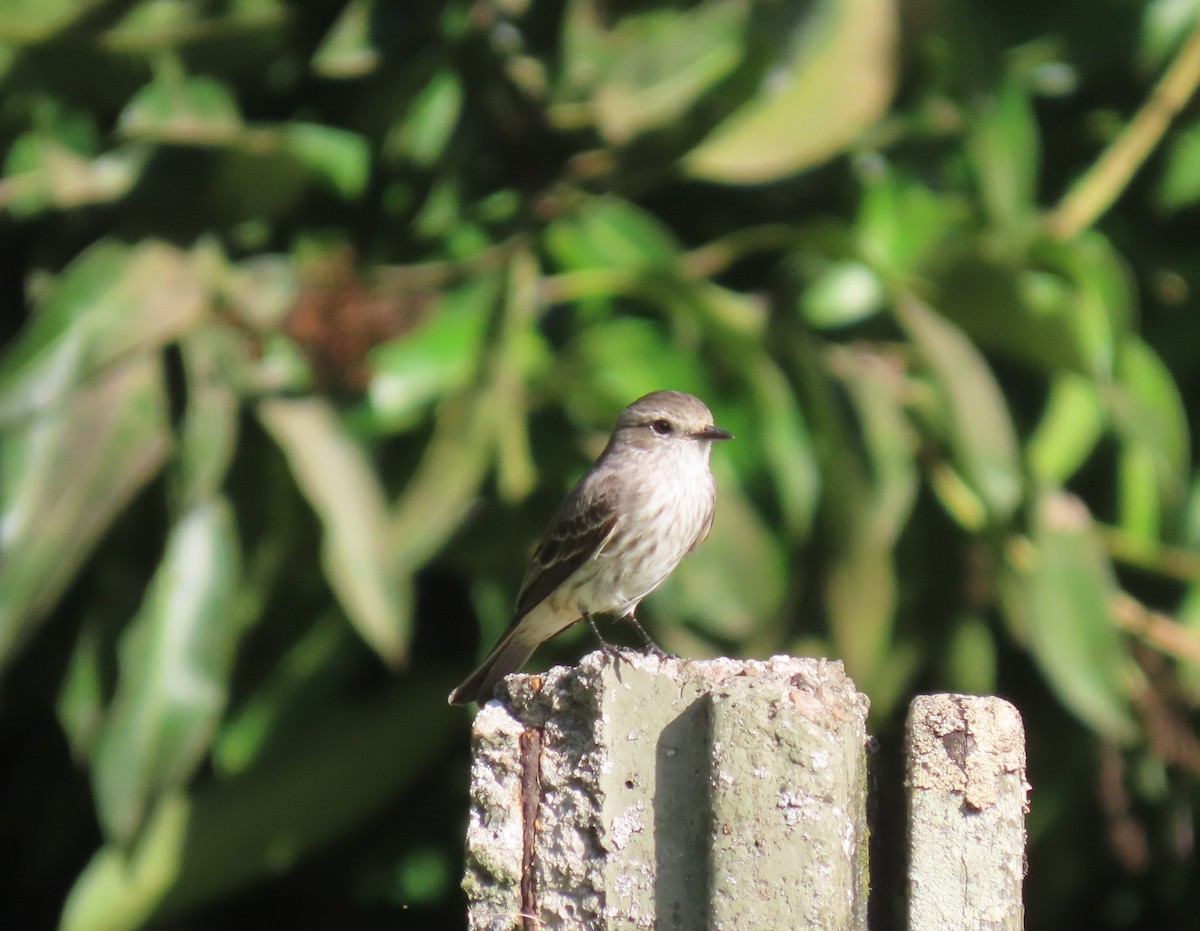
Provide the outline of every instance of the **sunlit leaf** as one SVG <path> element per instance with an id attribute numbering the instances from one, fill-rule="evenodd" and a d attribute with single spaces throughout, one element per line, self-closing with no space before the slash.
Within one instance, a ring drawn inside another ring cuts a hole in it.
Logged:
<path id="1" fill-rule="evenodd" d="M 320 75 L 332 78 L 355 78 L 371 73 L 378 65 L 380 53 L 371 36 L 371 21 L 377 7 L 375 0 L 350 0 L 326 34 L 312 59 L 313 70 Z"/>
<path id="2" fill-rule="evenodd" d="M 1023 484 L 1019 466 L 1017 440 L 1004 397 L 989 368 L 979 353 L 957 328 L 916 299 L 903 299 L 896 309 L 898 318 L 909 334 L 934 382 L 942 420 L 940 428 L 964 477 L 986 504 L 992 520 L 1006 520 L 1020 502 Z"/>
<path id="3" fill-rule="evenodd" d="M 1145 446 L 1130 446 L 1122 450 L 1119 457 L 1118 482 L 1119 525 L 1123 531 L 1142 540 L 1153 541 L 1160 538 L 1163 519 L 1164 504 L 1152 454 Z"/>
<path id="4" fill-rule="evenodd" d="M 535 486 L 537 474 L 530 447 L 527 415 L 529 406 L 525 384 L 551 364 L 551 353 L 539 336 L 534 315 L 541 272 L 536 258 L 527 249 L 514 253 L 509 265 L 508 285 L 504 299 L 497 344 L 492 362 L 490 397 L 497 419 L 495 430 L 497 445 L 495 461 L 497 490 L 503 500 L 511 502 L 524 498 Z"/>
<path id="5" fill-rule="evenodd" d="M 783 372 L 766 357 L 747 367 L 746 376 L 755 402 L 758 424 L 758 436 L 746 439 L 759 442 L 776 489 L 784 529 L 790 537 L 807 534 L 811 529 L 819 496 L 821 481 L 812 434 L 799 403 Z"/>
<path id="6" fill-rule="evenodd" d="M 443 68 L 431 75 L 404 115 L 403 119 L 390 131 L 384 144 L 385 156 L 395 161 L 406 161 L 418 167 L 428 168 L 435 164 L 442 156 L 462 115 L 464 100 L 464 90 L 461 78 L 455 69 Z"/>
<path id="7" fill-rule="evenodd" d="M 836 350 L 829 354 L 830 369 L 845 385 L 855 418 L 850 421 L 839 403 L 824 407 L 826 437 L 837 444 L 827 452 L 838 471 L 835 481 L 829 481 L 823 501 L 832 551 L 824 580 L 825 601 L 836 652 L 860 686 L 874 692 L 891 653 L 893 631 L 898 595 L 894 548 L 915 498 L 916 484 L 915 443 L 893 386 L 900 373 L 886 360 L 861 351 Z"/>
<path id="8" fill-rule="evenodd" d="M 388 527 L 389 505 L 382 485 L 364 450 L 347 434 L 329 403 L 321 398 L 263 400 L 257 408 L 259 419 L 284 452 L 295 480 L 323 525 L 321 556 L 326 576 L 353 626 L 388 664 L 401 664 L 407 659 L 411 629 L 411 581 L 407 571 L 397 571 L 391 552 Z"/>
<path id="9" fill-rule="evenodd" d="M 562 267 L 569 269 L 618 268 L 630 270 L 664 266 L 678 259 L 679 247 L 672 233 L 653 215 L 626 201 L 611 197 L 589 200 L 584 208 L 550 224 L 545 231 L 545 243 L 551 254 Z"/>
<path id="10" fill-rule="evenodd" d="M 1143 12 L 1141 33 L 1138 38 L 1140 64 L 1147 70 L 1158 70 L 1184 41 L 1200 14 L 1200 5 L 1194 0 L 1150 0 L 1142 5 Z"/>
<path id="11" fill-rule="evenodd" d="M 1158 201 L 1164 209 L 1174 211 L 1189 207 L 1200 201 L 1200 123 L 1193 122 L 1183 126 L 1173 140 L 1167 151 L 1166 163 L 1158 185 Z"/>
<path id="12" fill-rule="evenodd" d="M 966 206 L 960 198 L 933 190 L 895 170 L 878 167 L 864 177 L 864 190 L 855 227 L 860 255 L 875 272 L 886 280 L 908 277 L 921 268 L 934 256 L 941 258 L 947 245 L 960 233 L 959 227 L 966 214 Z"/>
<path id="13" fill-rule="evenodd" d="M 866 457 L 866 479 L 869 484 L 867 507 L 855 533 L 869 537 L 885 547 L 894 546 L 907 522 L 916 498 L 918 480 L 916 456 L 918 443 L 901 402 L 901 373 L 894 359 L 874 355 L 866 350 L 832 350 L 830 354 L 831 368 L 844 382 L 857 419 L 858 445 Z"/>
<path id="14" fill-rule="evenodd" d="M 992 257 L 975 243 L 943 250 L 934 260 L 930 274 L 934 284 L 933 303 L 945 317 L 957 326 L 982 350 L 1050 373 L 1066 369 L 1088 374 L 1095 371 L 1086 346 L 1078 334 L 1079 295 L 1071 280 L 1063 275 Z"/>
<path id="15" fill-rule="evenodd" d="M 876 274 L 865 264 L 854 260 L 831 265 L 807 287 L 801 297 L 800 306 L 806 320 L 816 328 L 835 328 L 857 323 L 881 311 L 886 297 L 883 285 Z"/>
<path id="16" fill-rule="evenodd" d="M 1122 342 L 1117 359 L 1117 382 L 1110 401 L 1114 427 L 1119 436 L 1129 444 L 1141 447 L 1152 460 L 1160 488 L 1168 500 L 1180 500 L 1186 480 L 1190 445 L 1187 411 L 1173 376 L 1155 352 L 1141 339 L 1131 338 Z"/>
<path id="17" fill-rule="evenodd" d="M 430 405 L 446 395 L 466 387 L 478 370 L 486 329 L 491 317 L 498 289 L 496 276 L 481 276 L 443 295 L 431 317 L 411 331 L 374 349 L 371 354 L 372 379 L 368 392 L 373 411 L 382 429 L 399 430 L 411 426 L 427 411 Z"/>
<path id="18" fill-rule="evenodd" d="M 1111 567 L 1084 503 L 1062 492 L 1045 495 L 1035 506 L 1031 547 L 1013 549 L 1006 564 L 1002 588 L 1004 606 L 1060 700 L 1080 718 L 1107 739 L 1120 743 L 1129 742 L 1138 731 L 1131 712 L 1128 690 L 1132 663 L 1112 613 L 1112 600 L 1117 590 Z"/>
<path id="19" fill-rule="evenodd" d="M 336 694 L 346 663 L 346 645 L 354 637 L 333 610 L 315 620 L 269 671 L 259 678 L 256 687 L 226 714 L 214 739 L 211 753 L 214 769 L 226 778 L 247 770 L 271 750 L 273 745 L 306 728 L 313 715 Z"/>
<path id="20" fill-rule="evenodd" d="M 667 388 L 687 391 L 703 396 L 705 380 L 694 356 L 671 342 L 662 326 L 645 319 L 619 318 L 605 326 L 586 329 L 568 351 L 569 365 L 585 374 L 588 393 L 607 397 L 620 407 L 651 391 Z"/>
<path id="21" fill-rule="evenodd" d="M 0 210 L 8 209 L 17 217 L 31 216 L 48 209 L 69 209 L 117 200 L 129 192 L 139 179 L 149 156 L 145 149 L 133 146 L 125 147 L 94 157 L 79 153 L 58 139 L 41 132 L 25 133 L 12 143 L 4 164 L 4 181 L 0 189 Z"/>
<path id="22" fill-rule="evenodd" d="M 1069 290 L 1064 299 L 1055 302 L 1055 309 L 1066 307 L 1071 330 L 1069 342 L 1079 348 L 1086 363 L 1086 372 L 1100 378 L 1108 378 L 1112 373 L 1118 346 L 1132 333 L 1135 311 L 1134 283 L 1125 261 L 1108 240 L 1093 229 L 1065 242 L 1046 239 L 1034 243 L 1028 260 L 1046 273 L 1059 276 L 1067 282 Z M 1031 306 L 1037 310 L 1037 300 L 1031 300 Z"/>
<path id="23" fill-rule="evenodd" d="M 1050 485 L 1060 485 L 1072 476 L 1094 450 L 1104 431 L 1106 420 L 1104 408 L 1097 386 L 1090 380 L 1071 373 L 1063 373 L 1053 381 L 1042 417 L 1026 445 L 1028 462 L 1035 475 Z"/>
<path id="24" fill-rule="evenodd" d="M 683 159 L 684 171 L 697 178 L 731 184 L 759 183 L 784 177 L 824 161 L 848 147 L 885 112 L 895 83 L 895 51 L 898 29 L 896 10 L 892 0 L 824 0 L 816 4 L 791 43 L 790 60 L 766 74 L 762 91 L 737 110 Z"/>
<path id="25" fill-rule="evenodd" d="M 93 616 L 85 619 L 74 649 L 58 695 L 56 710 L 59 723 L 70 744 L 73 758 L 79 762 L 89 760 L 92 756 L 96 740 L 101 731 L 106 707 L 107 695 L 105 689 L 106 642 Z"/>
<path id="26" fill-rule="evenodd" d="M 995 638 L 985 621 L 975 613 L 956 617 L 943 660 L 946 679 L 950 688 L 957 692 L 982 695 L 989 695 L 995 693 L 998 660 Z"/>
<path id="27" fill-rule="evenodd" d="M 153 350 L 177 337 L 201 320 L 208 306 L 202 271 L 191 257 L 171 247 L 151 241 L 132 249 L 104 240 L 88 250 L 69 267 L 23 331 L 0 360 L 0 425 L 42 410 L 79 385 L 133 353 Z"/>
<path id="28" fill-rule="evenodd" d="M 284 148 L 333 192 L 345 200 L 357 199 L 366 188 L 371 168 L 371 153 L 365 139 L 359 134 L 335 127 L 315 123 L 289 122 L 281 128 Z"/>
<path id="29" fill-rule="evenodd" d="M 169 451 L 162 367 L 156 358 L 146 357 L 129 361 L 47 409 L 41 416 L 6 430 L 0 452 L 0 668 L 12 658 L 14 652 L 62 593 L 109 525 L 138 490 L 158 472 Z"/>
<path id="30" fill-rule="evenodd" d="M 978 108 L 976 123 L 968 139 L 968 149 L 977 175 L 984 204 L 996 226 L 1003 232 L 1019 231 L 1032 222 L 1036 209 L 1039 151 L 1037 127 L 1028 94 L 1018 81 L 1010 76 L 987 102 Z"/>
<path id="31" fill-rule="evenodd" d="M 151 917 L 164 920 L 199 903 L 215 900 L 307 857 L 360 824 L 424 775 L 457 733 L 444 696 L 451 682 L 419 676 L 379 699 L 315 709 L 309 725 L 242 774 L 225 780 L 206 783 L 190 795 L 164 797 L 132 851 L 110 844 L 100 849 L 80 874 L 65 903 L 59 931 L 136 931 Z"/>
<path id="32" fill-rule="evenodd" d="M 119 130 L 125 137 L 162 142 L 209 145 L 227 144 L 236 140 L 243 126 L 234 93 L 224 82 L 205 75 L 187 76 L 174 67 L 163 69 L 155 79 L 138 91 L 119 116 Z"/>
<path id="33" fill-rule="evenodd" d="M 19 39 L 23 43 L 31 44 L 43 41 L 101 5 L 102 0 L 10 0 L 0 7 L 0 32 L 7 38 Z"/>
<path id="34" fill-rule="evenodd" d="M 563 28 L 563 81 L 556 94 L 560 102 L 549 110 L 549 119 L 567 128 L 591 119 L 608 142 L 622 146 L 642 132 L 668 127 L 736 66 L 743 53 L 742 28 L 746 19 L 746 5 L 738 0 L 706 0 L 688 9 L 659 8 L 621 16 L 610 26 L 602 22 L 601 10 L 590 0 L 576 0 L 568 5 Z"/>
<path id="35" fill-rule="evenodd" d="M 172 529 L 163 558 L 138 613 L 122 637 L 118 688 L 95 749 L 93 779 L 97 810 L 108 837 L 121 845 L 132 841 L 157 797 L 186 783 L 204 755 L 227 696 L 233 656 L 241 626 L 234 608 L 239 572 L 239 545 L 229 504 L 222 499 L 211 499 L 192 508 Z"/>
<path id="36" fill-rule="evenodd" d="M 846 532 L 826 572 L 824 594 L 837 655 L 845 662 L 847 671 L 863 689 L 872 690 L 889 647 L 895 618 L 898 592 L 892 548 L 884 542 L 862 535 Z M 848 502 L 851 510 L 839 512 L 839 517 L 849 520 L 853 528 L 869 522 L 869 504 L 863 499 Z"/>
<path id="37" fill-rule="evenodd" d="M 180 347 L 186 385 L 186 405 L 180 427 L 177 455 L 177 494 L 183 508 L 214 497 L 222 485 L 234 455 L 238 434 L 239 400 L 234 387 L 236 381 L 229 369 L 242 361 L 243 347 L 239 344 L 240 337 L 228 328 L 200 329 L 182 339 Z"/>
<path id="38" fill-rule="evenodd" d="M 494 407 L 495 398 L 485 393 L 448 397 L 440 406 L 435 418 L 434 432 L 423 452 L 421 460 L 394 507 L 388 532 L 394 564 L 408 571 L 415 571 L 439 550 L 463 521 L 492 460 L 498 415 Z"/>

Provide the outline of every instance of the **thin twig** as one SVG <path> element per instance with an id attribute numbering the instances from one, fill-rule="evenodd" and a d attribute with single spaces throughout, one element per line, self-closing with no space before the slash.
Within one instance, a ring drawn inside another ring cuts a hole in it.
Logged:
<path id="1" fill-rule="evenodd" d="M 1114 618 L 1121 628 L 1163 653 L 1191 663 L 1200 664 L 1200 632 L 1186 627 L 1166 615 L 1148 608 L 1129 595 L 1122 593 L 1114 596 L 1111 606 Z"/>
<path id="2" fill-rule="evenodd" d="M 1045 220 L 1051 235 L 1063 240 L 1070 239 L 1091 225 L 1117 200 L 1133 176 L 1163 136 L 1171 122 L 1192 96 L 1200 79 L 1200 24 L 1198 24 L 1137 114 L 1090 168 L 1070 189 L 1056 208 Z"/>
<path id="3" fill-rule="evenodd" d="M 1105 550 L 1113 560 L 1142 570 L 1191 583 L 1200 582 L 1200 552 L 1144 539 L 1110 526 L 1100 526 L 1099 531 Z"/>

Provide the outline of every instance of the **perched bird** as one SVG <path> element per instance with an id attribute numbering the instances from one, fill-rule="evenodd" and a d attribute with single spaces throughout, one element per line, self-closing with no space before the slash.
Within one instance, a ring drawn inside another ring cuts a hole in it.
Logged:
<path id="1" fill-rule="evenodd" d="M 534 553 L 519 592 L 513 619 L 502 637 L 477 670 L 449 695 L 450 704 L 488 701 L 501 678 L 521 668 L 537 646 L 583 618 L 593 625 L 592 614 L 615 614 L 631 621 L 652 650 L 657 650 L 635 619 L 636 608 L 709 533 L 714 514 L 715 482 L 709 467 L 711 442 L 733 438 L 730 433 L 714 425 L 711 412 L 701 400 L 684 392 L 668 390 L 648 394 L 624 408 L 600 457 L 558 507 Z"/>

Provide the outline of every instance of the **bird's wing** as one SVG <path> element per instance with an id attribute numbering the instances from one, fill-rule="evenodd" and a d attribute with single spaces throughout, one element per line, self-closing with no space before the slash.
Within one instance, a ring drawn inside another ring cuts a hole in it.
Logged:
<path id="1" fill-rule="evenodd" d="M 590 496 L 587 507 L 577 505 L 583 495 L 573 494 L 555 516 L 535 551 L 518 595 L 514 616 L 514 623 L 533 609 L 577 569 L 600 551 L 612 536 L 618 524 L 618 515 L 614 495 L 601 486 Z"/>

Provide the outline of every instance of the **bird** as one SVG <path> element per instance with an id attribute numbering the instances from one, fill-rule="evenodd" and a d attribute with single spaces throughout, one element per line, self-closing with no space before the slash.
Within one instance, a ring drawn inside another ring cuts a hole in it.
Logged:
<path id="1" fill-rule="evenodd" d="M 733 434 L 716 426 L 708 406 L 694 395 L 675 390 L 659 390 L 637 399 L 621 412 L 602 454 L 557 507 L 534 551 L 519 591 L 511 623 L 484 661 L 449 696 L 449 704 L 485 703 L 503 677 L 520 669 L 539 645 L 582 619 L 587 621 L 605 648 L 592 615 L 611 614 L 630 621 L 651 650 L 661 653 L 634 617 L 638 604 L 664 581 L 686 555 L 707 539 L 715 511 L 716 483 L 709 466 L 712 442 L 733 439 Z"/>

